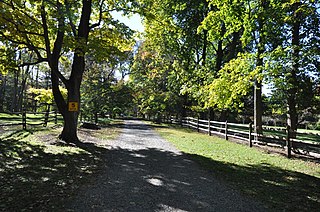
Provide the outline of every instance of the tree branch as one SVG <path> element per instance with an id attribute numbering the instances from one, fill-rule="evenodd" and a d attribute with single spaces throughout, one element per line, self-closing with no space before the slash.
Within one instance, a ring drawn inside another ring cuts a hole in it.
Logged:
<path id="1" fill-rule="evenodd" d="M 30 50 L 35 52 L 39 60 L 43 59 L 43 58 L 39 51 L 37 47 L 35 47 L 26 34 L 25 36 L 27 43 L 26 41 L 26 45 Z"/>
<path id="2" fill-rule="evenodd" d="M 54 43 L 53 51 L 52 55 L 52 59 L 54 63 L 58 64 L 60 62 L 58 62 L 61 55 L 60 53 L 61 53 L 64 37 L 65 28 L 64 15 L 62 9 L 62 5 L 61 3 L 57 1 L 58 19 L 58 30 L 55 42 Z M 67 86 L 68 84 L 68 80 L 62 74 L 59 70 L 58 67 L 54 67 L 52 70 L 54 74 L 56 74 L 63 83 Z"/>
<path id="3" fill-rule="evenodd" d="M 89 27 L 90 29 L 90 30 L 96 27 L 100 26 L 100 25 L 102 21 L 103 10 L 103 6 L 104 0 L 102 0 L 100 4 L 99 11 L 99 21 L 97 23 L 93 24 Z"/>
<path id="4" fill-rule="evenodd" d="M 24 45 L 32 51 L 34 51 L 37 55 L 39 59 L 43 59 L 43 58 L 40 53 L 39 50 L 44 50 L 45 52 L 45 49 L 34 46 L 30 40 L 27 40 L 27 42 L 23 41 L 16 40 L 10 37 L 5 35 L 2 31 L 0 31 L 0 35 L 5 38 L 5 40 L 9 41 L 14 44 L 20 45 Z M 27 35 L 25 38 L 26 39 L 28 39 Z"/>
<path id="5" fill-rule="evenodd" d="M 40 63 L 44 62 L 48 62 L 47 58 L 43 58 L 39 59 L 37 61 L 33 62 L 25 62 L 17 66 L 20 67 L 27 66 L 40 64 Z"/>
<path id="6" fill-rule="evenodd" d="M 25 30 L 19 29 L 24 26 L 22 26 L 15 22 L 11 19 L 4 17 L 2 17 L 4 20 L 10 23 L 15 26 L 17 32 L 21 33 L 26 34 L 34 35 L 43 37 L 43 34 L 38 33 L 34 32 L 32 32 Z M 20 26 L 22 27 L 19 27 Z"/>
<path id="7" fill-rule="evenodd" d="M 65 0 L 66 10 L 69 21 L 69 24 L 72 30 L 74 36 L 77 36 L 77 32 L 76 27 L 72 20 L 71 14 L 69 1 L 67 0 Z"/>
<path id="8" fill-rule="evenodd" d="M 46 47 L 47 56 L 50 62 L 51 58 L 51 52 L 49 36 L 47 21 L 45 8 L 44 5 L 44 1 L 41 7 L 41 13 L 42 25 L 44 32 L 45 45 Z"/>
<path id="9" fill-rule="evenodd" d="M 24 15 L 30 19 L 34 22 L 40 25 L 42 24 L 36 19 L 26 12 L 26 5 L 24 4 L 22 8 L 17 6 L 20 6 L 18 5 L 14 5 L 13 1 L 10 1 L 10 3 L 4 1 L 0 1 L 4 4 L 10 7 L 14 10 L 17 10 Z"/>

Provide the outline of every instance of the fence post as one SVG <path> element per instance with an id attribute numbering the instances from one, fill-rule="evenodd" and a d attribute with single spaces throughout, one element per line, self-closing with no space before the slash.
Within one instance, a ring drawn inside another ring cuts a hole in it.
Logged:
<path id="1" fill-rule="evenodd" d="M 226 121 L 225 124 L 225 139 L 228 140 L 228 121 Z"/>
<path id="2" fill-rule="evenodd" d="M 43 126 L 46 127 L 48 122 L 50 109 L 50 105 L 48 103 L 47 108 L 47 110 L 45 114 L 45 117 Z"/>
<path id="3" fill-rule="evenodd" d="M 54 123 L 57 124 L 58 120 L 57 114 L 57 110 L 55 110 L 55 119 Z"/>
<path id="4" fill-rule="evenodd" d="M 199 132 L 199 115 L 197 118 L 197 132 Z"/>
<path id="5" fill-rule="evenodd" d="M 287 134 L 286 139 L 287 153 L 287 157 L 290 158 L 291 158 L 291 144 L 290 137 L 291 131 L 290 133 L 291 129 L 289 125 L 287 125 Z"/>
<path id="6" fill-rule="evenodd" d="M 211 128 L 210 115 L 208 118 L 208 135 L 211 136 Z"/>
<path id="7" fill-rule="evenodd" d="M 22 114 L 22 122 L 23 130 L 26 130 L 26 111 L 27 110 L 23 109 Z"/>
<path id="8" fill-rule="evenodd" d="M 252 131 L 252 124 L 250 121 L 249 126 L 249 146 L 252 147 L 252 135 L 251 137 Z"/>

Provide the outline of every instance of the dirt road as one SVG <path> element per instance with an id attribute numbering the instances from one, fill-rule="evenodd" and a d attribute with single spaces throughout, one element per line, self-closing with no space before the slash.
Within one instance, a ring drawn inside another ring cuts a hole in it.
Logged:
<path id="1" fill-rule="evenodd" d="M 189 160 L 187 156 L 177 150 L 143 122 L 137 121 L 126 121 L 125 126 L 119 138 L 107 144 L 105 155 L 107 163 L 105 169 L 102 174 L 93 181 L 91 186 L 86 186 L 67 207 L 71 211 L 179 211 L 266 211 L 265 207 L 251 199 L 244 196 L 215 178 L 200 167 L 194 162 Z"/>

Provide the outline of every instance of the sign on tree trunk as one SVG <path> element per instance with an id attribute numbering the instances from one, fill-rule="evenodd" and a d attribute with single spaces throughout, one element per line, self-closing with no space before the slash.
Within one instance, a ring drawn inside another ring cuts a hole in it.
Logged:
<path id="1" fill-rule="evenodd" d="M 73 112 L 78 112 L 79 109 L 78 104 L 79 106 L 78 102 L 69 102 L 68 105 L 68 111 Z"/>

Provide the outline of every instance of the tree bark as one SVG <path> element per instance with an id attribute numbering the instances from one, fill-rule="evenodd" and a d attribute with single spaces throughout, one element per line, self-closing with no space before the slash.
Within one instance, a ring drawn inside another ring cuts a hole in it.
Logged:
<path id="1" fill-rule="evenodd" d="M 262 87 L 261 83 L 256 80 L 255 82 L 254 91 L 254 120 L 255 132 L 259 134 L 261 134 L 263 133 L 262 126 L 262 113 L 263 115 L 262 108 Z"/>
<path id="2" fill-rule="evenodd" d="M 208 31 L 206 30 L 204 30 L 203 44 L 202 59 L 202 66 L 204 67 L 206 66 L 207 50 L 207 43 L 208 43 L 207 39 Z"/>
<path id="3" fill-rule="evenodd" d="M 224 22 L 221 22 L 221 26 L 220 39 L 219 38 L 216 54 L 216 55 L 215 74 L 214 72 L 215 76 L 220 70 L 222 66 L 224 54 L 223 49 L 223 38 L 225 34 L 226 30 Z"/>
<path id="4" fill-rule="evenodd" d="M 22 75 L 21 77 L 22 79 L 21 86 L 19 91 L 18 100 L 18 111 L 22 111 L 23 109 L 24 99 L 25 97 L 26 90 L 26 86 L 29 74 L 30 69 L 30 65 L 29 67 L 28 65 L 25 71 L 26 72 L 21 71 Z M 24 106 L 26 107 L 27 105 L 26 103 Z"/>
<path id="5" fill-rule="evenodd" d="M 78 102 L 78 109 L 80 109 L 80 87 L 83 75 L 85 68 L 85 46 L 87 44 L 90 28 L 89 24 L 92 6 L 92 0 L 82 0 L 82 10 L 80 22 L 78 27 L 77 38 L 76 36 L 77 42 L 84 44 L 84 45 L 79 45 L 75 50 L 70 78 L 65 82 L 64 82 L 68 91 L 68 102 Z M 56 92 L 55 100 L 64 120 L 64 125 L 63 130 L 59 137 L 61 139 L 67 142 L 76 143 L 79 141 L 77 134 L 77 130 L 78 122 L 79 111 L 68 111 L 68 104 L 64 100 L 59 89 L 58 84 L 59 80 L 57 74 L 59 69 L 55 69 L 53 73 L 53 78 L 52 83 L 55 84 L 53 91 Z M 57 43 L 57 46 L 63 44 L 61 43 Z M 58 55 L 52 55 L 58 58 Z M 62 42 L 63 40 L 59 41 Z"/>
<path id="6" fill-rule="evenodd" d="M 4 112 L 4 103 L 6 91 L 6 82 L 7 80 L 5 75 L 2 75 L 0 72 L 0 86 L 1 84 L 0 89 L 0 112 Z"/>
<path id="7" fill-rule="evenodd" d="M 240 33 L 238 32 L 234 32 L 233 35 L 232 40 L 230 44 L 230 46 L 227 57 L 227 61 L 229 61 L 234 58 L 236 58 L 238 52 L 240 52 L 242 48 L 241 45 L 240 37 Z"/>
<path id="8" fill-rule="evenodd" d="M 35 84 L 35 88 L 38 89 L 39 87 L 39 68 L 36 68 L 36 75 Z M 33 96 L 32 100 L 33 102 L 32 101 L 33 108 L 33 112 L 36 113 L 37 111 L 37 102 L 38 101 L 34 100 L 34 94 L 32 94 Z"/>
<path id="9" fill-rule="evenodd" d="M 288 106 L 287 123 L 291 130 L 290 137 L 295 138 L 297 129 L 298 121 L 297 106 L 297 102 L 296 98 L 299 85 L 297 78 L 297 74 L 299 71 L 299 67 L 300 35 L 300 15 L 298 11 L 297 11 L 302 3 L 298 2 L 293 4 L 293 13 L 294 13 L 292 29 L 292 49 L 293 47 L 292 60 L 293 64 L 290 73 L 290 77 L 288 81 L 289 83 L 288 96 L 287 103 L 288 101 Z"/>
<path id="10" fill-rule="evenodd" d="M 262 83 L 257 79 L 256 78 L 254 85 L 254 123 L 255 131 L 258 135 L 263 133 L 262 124 L 263 106 L 262 103 Z M 262 67 L 263 65 L 263 60 L 262 55 L 265 50 L 264 27 L 265 21 L 265 14 L 261 14 L 261 17 L 258 18 L 258 31 L 259 37 L 257 43 L 257 51 L 256 66 L 258 67 Z M 264 0 L 262 0 L 261 4 L 263 8 L 264 12 L 267 8 L 267 2 Z"/>
<path id="11" fill-rule="evenodd" d="M 263 134 L 262 123 L 263 108 L 262 101 L 262 84 L 256 79 L 254 83 L 254 123 L 255 133 L 259 134 Z M 263 64 L 263 60 L 261 57 L 262 54 L 264 50 L 264 46 L 261 36 L 259 40 L 259 41 L 257 57 L 257 61 L 256 63 L 257 67 L 262 66 Z"/>
<path id="12" fill-rule="evenodd" d="M 17 106 L 17 96 L 18 92 L 19 76 L 19 71 L 20 70 L 16 69 L 14 71 L 14 83 L 13 90 L 12 99 L 11 103 L 10 112 L 16 112 Z"/>

